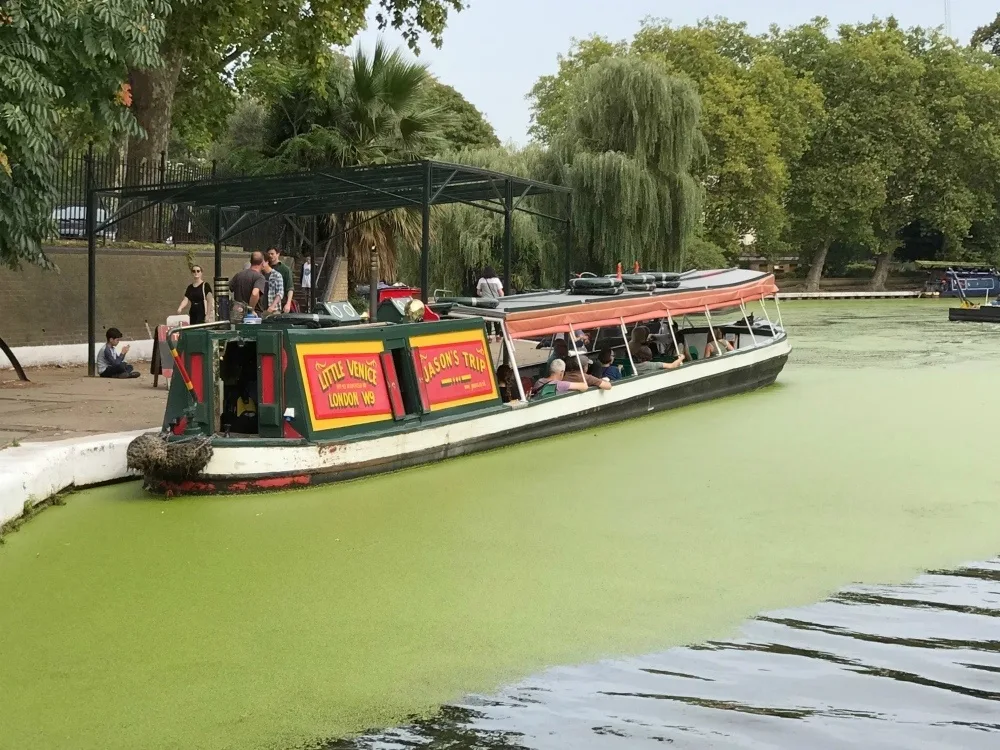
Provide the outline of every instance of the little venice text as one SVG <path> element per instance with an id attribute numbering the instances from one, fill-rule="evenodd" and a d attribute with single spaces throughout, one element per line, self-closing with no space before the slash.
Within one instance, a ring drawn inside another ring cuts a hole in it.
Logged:
<path id="1" fill-rule="evenodd" d="M 317 362 L 315 366 L 319 384 L 322 392 L 327 394 L 330 409 L 356 408 L 360 406 L 374 407 L 378 398 L 374 389 L 379 386 L 378 372 L 379 368 L 377 359 L 364 361 L 351 358 L 329 362 Z M 342 382 L 349 377 L 355 382 Z"/>

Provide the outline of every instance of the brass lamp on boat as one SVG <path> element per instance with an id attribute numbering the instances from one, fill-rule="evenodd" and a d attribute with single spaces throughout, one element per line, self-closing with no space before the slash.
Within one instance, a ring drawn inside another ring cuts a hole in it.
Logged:
<path id="1" fill-rule="evenodd" d="M 407 320 L 413 322 L 418 322 L 423 320 L 425 309 L 425 307 L 422 301 L 418 299 L 411 299 L 406 305 L 404 309 L 404 314 Z"/>

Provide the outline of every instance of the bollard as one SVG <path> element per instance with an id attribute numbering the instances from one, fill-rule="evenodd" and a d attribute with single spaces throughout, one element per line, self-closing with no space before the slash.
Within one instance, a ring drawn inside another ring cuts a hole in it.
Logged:
<path id="1" fill-rule="evenodd" d="M 215 277 L 215 321 L 227 320 L 229 317 L 231 298 L 228 279 L 224 277 Z"/>

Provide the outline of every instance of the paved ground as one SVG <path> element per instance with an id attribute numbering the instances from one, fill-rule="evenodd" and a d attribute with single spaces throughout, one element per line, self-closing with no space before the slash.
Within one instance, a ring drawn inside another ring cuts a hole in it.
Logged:
<path id="1" fill-rule="evenodd" d="M 162 422 L 167 390 L 162 377 L 154 390 L 148 362 L 135 365 L 142 375 L 139 379 L 122 380 L 86 377 L 86 366 L 29 368 L 25 371 L 31 382 L 21 384 L 12 370 L 0 370 L 0 448 L 17 441 L 61 439 L 99 433 L 124 431 L 158 427 Z M 549 350 L 536 350 L 532 342 L 518 342 L 515 346 L 519 366 L 546 360 Z M 491 344 L 494 360 L 499 363 L 499 344 Z"/>
<path id="2" fill-rule="evenodd" d="M 162 420 L 167 388 L 161 378 L 159 388 L 153 389 L 148 363 L 140 363 L 136 366 L 143 375 L 139 379 L 123 380 L 86 377 L 86 366 L 74 367 L 30 368 L 26 372 L 31 382 L 22 384 L 11 370 L 0 370 L 0 447 L 15 441 L 60 439 L 98 433 L 140 429 L 159 425 Z"/>

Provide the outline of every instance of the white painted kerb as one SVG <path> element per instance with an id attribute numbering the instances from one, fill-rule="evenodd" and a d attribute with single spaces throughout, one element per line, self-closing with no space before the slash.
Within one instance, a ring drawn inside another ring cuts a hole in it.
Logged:
<path id="1" fill-rule="evenodd" d="M 22 367 L 86 365 L 87 361 L 87 344 L 71 344 L 65 345 L 27 346 L 11 348 Z M 131 346 L 126 360 L 134 363 L 138 361 L 149 361 L 152 355 L 153 345 L 152 340 L 123 341 Z M 6 356 L 0 351 L 0 370 L 12 369 L 12 365 Z M 105 344 L 101 342 L 96 349 L 98 353 Z"/>
<path id="2" fill-rule="evenodd" d="M 150 429 L 130 432 L 114 433 L 49 442 L 28 443 L 0 450 L 0 524 L 22 515 L 26 501 L 34 505 L 71 486 L 82 487 L 126 478 L 135 474 L 126 468 L 126 450 L 131 440 Z"/>

